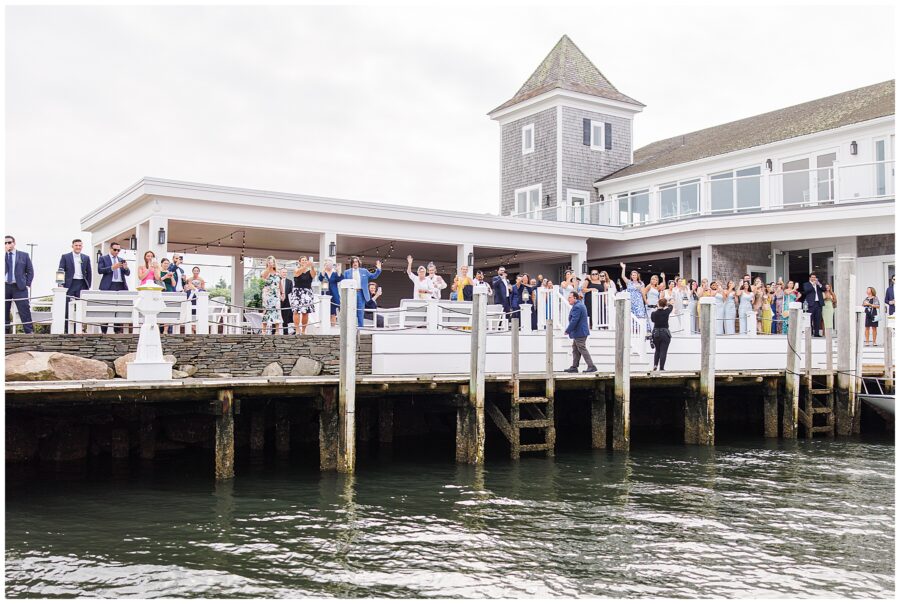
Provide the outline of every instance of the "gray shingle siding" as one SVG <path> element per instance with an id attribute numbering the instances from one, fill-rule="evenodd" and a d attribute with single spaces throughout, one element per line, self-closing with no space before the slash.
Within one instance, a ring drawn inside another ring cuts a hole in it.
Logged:
<path id="1" fill-rule="evenodd" d="M 562 108 L 562 127 L 563 137 L 562 168 L 563 200 L 567 198 L 567 188 L 591 192 L 591 203 L 599 200 L 593 183 L 609 174 L 629 165 L 631 157 L 631 120 L 606 114 L 567 107 Z M 591 147 L 583 144 L 583 119 L 589 119 L 612 124 L 612 150 L 592 150 Z"/>
<path id="2" fill-rule="evenodd" d="M 542 207 L 546 204 L 545 199 L 548 194 L 550 198 L 549 206 L 556 205 L 556 162 L 557 154 L 556 108 L 551 108 L 501 126 L 502 132 L 501 205 L 501 214 L 506 215 L 514 212 L 514 191 L 519 188 L 542 184 Z M 522 155 L 522 127 L 530 123 L 534 124 L 535 149 L 533 153 Z"/>

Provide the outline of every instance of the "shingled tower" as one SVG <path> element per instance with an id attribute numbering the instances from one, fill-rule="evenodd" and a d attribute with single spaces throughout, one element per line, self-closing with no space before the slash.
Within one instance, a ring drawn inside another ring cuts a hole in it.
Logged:
<path id="1" fill-rule="evenodd" d="M 593 183 L 607 175 L 623 168 L 632 162 L 632 119 L 645 105 L 618 91 L 565 34 L 513 97 L 489 113 L 489 117 L 499 122 L 501 129 L 501 215 L 515 214 L 551 219 L 588 222 L 598 208 L 589 204 L 599 201 Z"/>

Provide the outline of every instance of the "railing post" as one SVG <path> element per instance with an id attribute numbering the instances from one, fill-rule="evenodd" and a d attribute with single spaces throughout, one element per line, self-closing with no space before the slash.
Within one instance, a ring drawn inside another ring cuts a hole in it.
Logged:
<path id="1" fill-rule="evenodd" d="M 538 330 L 544 329 L 546 325 L 548 297 L 548 290 L 542 287 L 538 287 L 536 291 L 537 294 L 536 298 L 537 324 Z"/>
<path id="2" fill-rule="evenodd" d="M 858 434 L 860 429 L 860 421 L 861 415 L 859 393 L 862 389 L 864 342 L 865 320 L 865 309 L 861 306 L 856 306 L 856 339 L 853 386 L 851 392 L 851 434 Z"/>
<path id="3" fill-rule="evenodd" d="M 601 307 L 601 302 L 605 303 L 604 293 L 601 293 L 594 289 L 591 296 L 591 328 L 594 330 L 599 329 L 601 321 L 600 309 Z"/>
<path id="4" fill-rule="evenodd" d="M 470 339 L 470 378 L 468 386 L 468 398 L 457 410 L 457 461 L 480 466 L 484 461 L 485 428 L 484 421 L 485 385 L 487 288 L 485 285 L 478 285 L 473 288 L 472 317 L 472 327 Z"/>
<path id="5" fill-rule="evenodd" d="M 197 313 L 196 316 L 197 334 L 209 334 L 209 293 L 205 291 L 198 291 L 196 294 L 196 309 Z"/>
<path id="6" fill-rule="evenodd" d="M 555 336 L 553 328 L 554 323 L 551 318 L 547 323 L 547 327 L 545 335 L 545 368 L 546 380 L 548 384 L 548 390 L 551 390 L 554 371 L 554 338 Z M 546 395 L 551 397 L 552 393 L 551 392 Z"/>
<path id="7" fill-rule="evenodd" d="M 439 313 L 438 300 L 430 299 L 426 300 L 426 328 L 428 332 L 437 332 L 439 321 Z"/>
<path id="8" fill-rule="evenodd" d="M 331 302 L 331 296 L 327 294 L 320 294 L 316 296 L 316 308 L 318 319 L 318 332 L 321 334 L 326 334 L 331 333 L 331 322 L 330 318 Z"/>
<path id="9" fill-rule="evenodd" d="M 847 255 L 838 255 L 836 267 L 836 292 L 839 303 L 835 309 L 835 326 L 837 342 L 837 389 L 835 422 L 837 435 L 846 436 L 850 434 L 852 429 L 852 392 L 854 388 L 854 380 L 853 376 L 857 344 L 857 326 L 854 305 L 849 302 L 855 298 L 855 275 L 856 257 Z"/>
<path id="10" fill-rule="evenodd" d="M 350 280 L 340 282 L 340 288 L 343 295 L 339 316 L 340 334 L 340 359 L 338 401 L 338 435 L 337 472 L 352 473 L 355 465 L 355 397 L 358 329 L 356 283 Z"/>
<path id="11" fill-rule="evenodd" d="M 840 167 L 839 163 L 836 159 L 832 164 L 832 173 L 833 203 L 838 204 L 841 198 L 840 189 L 840 180 L 839 176 L 840 172 Z"/>
<path id="12" fill-rule="evenodd" d="M 800 381 L 799 377 L 800 345 L 800 339 L 802 331 L 802 304 L 798 302 L 791 302 L 789 306 L 789 326 L 787 338 L 785 381 L 785 395 L 782 432 L 784 438 L 797 439 L 799 408 L 799 399 Z"/>
<path id="13" fill-rule="evenodd" d="M 613 434 L 612 442 L 614 450 L 623 450 L 627 451 L 630 447 L 630 385 L 631 323 L 630 296 L 627 292 L 619 292 L 615 298 L 615 368 L 614 389 Z"/>
<path id="14" fill-rule="evenodd" d="M 514 316 L 511 320 L 510 338 L 511 360 L 511 376 L 514 381 L 517 379 L 519 371 L 519 353 L 520 349 L 519 332 L 519 318 Z"/>
<path id="15" fill-rule="evenodd" d="M 53 293 L 53 298 L 51 306 L 51 319 L 50 334 L 63 334 L 66 330 L 66 324 L 65 320 L 67 303 L 66 288 L 60 287 L 56 287 L 52 289 Z"/>
<path id="16" fill-rule="evenodd" d="M 746 313 L 747 334 L 753 337 L 758 336 L 757 329 L 757 325 L 756 314 L 753 310 Z"/>
<path id="17" fill-rule="evenodd" d="M 894 315 L 885 315 L 884 346 L 884 373 L 886 389 L 893 390 L 893 355 L 892 348 Z"/>
<path id="18" fill-rule="evenodd" d="M 532 332 L 532 319 L 531 321 L 532 312 L 534 312 L 532 304 L 520 304 L 521 329 L 526 332 Z"/>

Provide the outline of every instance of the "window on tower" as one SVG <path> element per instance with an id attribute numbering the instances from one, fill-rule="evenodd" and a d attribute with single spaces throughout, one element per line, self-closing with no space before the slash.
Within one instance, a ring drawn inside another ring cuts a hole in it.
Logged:
<path id="1" fill-rule="evenodd" d="M 534 123 L 526 125 L 522 129 L 522 155 L 534 152 Z"/>
<path id="2" fill-rule="evenodd" d="M 591 149 L 598 150 L 603 150 L 605 147 L 605 122 L 599 121 L 591 120 Z"/>

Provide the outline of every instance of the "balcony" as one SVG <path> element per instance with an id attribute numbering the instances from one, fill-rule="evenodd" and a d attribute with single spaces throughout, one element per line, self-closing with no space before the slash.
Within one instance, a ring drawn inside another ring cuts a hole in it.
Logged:
<path id="1" fill-rule="evenodd" d="M 511 213 L 511 217 L 592 225 L 630 228 L 698 217 L 830 206 L 838 204 L 885 201 L 895 199 L 895 169 L 893 160 L 843 165 L 835 164 L 816 168 L 770 172 L 764 168 L 753 167 L 688 179 L 675 183 L 650 186 L 617 195 L 604 201 L 580 205 L 562 204 Z"/>

